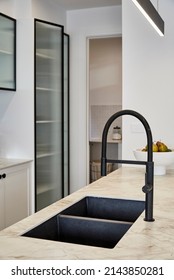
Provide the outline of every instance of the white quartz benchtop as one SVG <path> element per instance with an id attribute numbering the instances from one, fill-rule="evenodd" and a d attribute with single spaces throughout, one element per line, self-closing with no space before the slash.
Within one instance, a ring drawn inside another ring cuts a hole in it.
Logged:
<path id="1" fill-rule="evenodd" d="M 26 159 L 14 159 L 4 158 L 0 158 L 0 169 L 3 169 L 14 166 L 26 163 L 31 161 L 32 160 Z"/>
<path id="2" fill-rule="evenodd" d="M 119 198 L 140 199 L 144 199 L 144 193 L 141 191 L 144 184 L 144 168 L 124 167 L 83 188 L 61 200 L 25 219 L 0 232 L 0 259 L 77 259 L 118 259 L 122 260 L 125 259 L 129 260 L 134 259 L 174 259 L 174 171 L 162 176 L 155 176 L 154 181 L 154 214 L 155 222 L 144 222 L 144 211 L 142 214 L 120 241 L 113 249 L 109 249 L 89 246 L 78 245 L 32 238 L 22 237 L 20 235 L 58 213 L 63 209 L 87 195 Z"/>

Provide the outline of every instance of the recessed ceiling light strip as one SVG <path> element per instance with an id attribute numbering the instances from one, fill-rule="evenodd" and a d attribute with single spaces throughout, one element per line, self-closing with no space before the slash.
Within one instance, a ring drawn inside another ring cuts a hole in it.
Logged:
<path id="1" fill-rule="evenodd" d="M 150 23 L 153 27 L 158 33 L 160 36 L 164 36 L 164 22 L 160 15 L 151 2 L 152 1 L 146 0 L 132 0 L 133 2 L 146 18 Z"/>

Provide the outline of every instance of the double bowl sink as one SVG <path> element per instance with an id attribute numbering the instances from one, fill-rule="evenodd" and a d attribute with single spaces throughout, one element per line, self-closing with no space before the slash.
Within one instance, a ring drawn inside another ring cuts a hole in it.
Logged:
<path id="1" fill-rule="evenodd" d="M 63 242 L 108 248 L 113 248 L 129 229 L 145 209 L 145 202 L 143 201 L 123 199 L 87 196 L 67 208 L 29 231 L 22 235 L 26 237 L 37 238 L 55 241 Z"/>

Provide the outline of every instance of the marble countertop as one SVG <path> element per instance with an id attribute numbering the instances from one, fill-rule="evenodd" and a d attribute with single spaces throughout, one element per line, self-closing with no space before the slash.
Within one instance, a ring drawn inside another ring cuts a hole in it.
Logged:
<path id="1" fill-rule="evenodd" d="M 26 259 L 30 260 L 43 259 L 65 259 L 72 260 L 78 259 L 82 260 L 87 259 L 112 259 L 119 260 L 144 259 L 148 260 L 155 259 L 174 259 L 174 171 L 169 172 L 163 176 L 154 176 L 154 222 L 144 222 L 144 211 L 141 215 L 114 248 L 110 249 L 90 246 L 78 245 L 67 243 L 52 241 L 24 237 L 20 236 L 25 232 L 53 216 L 75 202 L 87 195 L 107 197 L 135 199 L 144 200 L 144 193 L 141 191 L 144 184 L 144 168 L 124 167 L 117 170 L 72 194 L 42 210 L 32 215 L 4 230 L 0 232 L 0 259 Z"/>
<path id="2" fill-rule="evenodd" d="M 27 163 L 32 161 L 28 159 L 12 159 L 4 158 L 0 158 L 0 169 L 3 169 L 11 167 L 22 164 Z"/>

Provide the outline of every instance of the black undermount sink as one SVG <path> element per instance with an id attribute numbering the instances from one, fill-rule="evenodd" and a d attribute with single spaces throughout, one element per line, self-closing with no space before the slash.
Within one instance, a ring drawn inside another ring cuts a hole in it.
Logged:
<path id="1" fill-rule="evenodd" d="M 97 197 L 87 196 L 46 221 L 27 232 L 23 236 L 43 239 L 55 241 L 72 243 L 93 246 L 108 248 L 113 248 L 128 230 L 144 210 L 145 208 L 145 201 L 121 199 Z"/>

